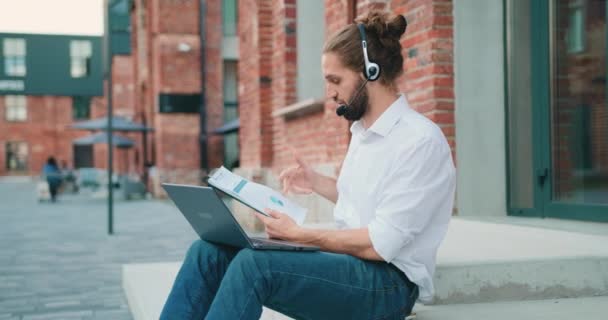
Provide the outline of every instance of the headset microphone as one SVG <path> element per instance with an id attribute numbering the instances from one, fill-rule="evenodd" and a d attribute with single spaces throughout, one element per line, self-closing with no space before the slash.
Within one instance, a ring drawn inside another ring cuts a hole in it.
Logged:
<path id="1" fill-rule="evenodd" d="M 347 112 L 347 108 L 358 98 L 362 90 L 365 86 L 369 79 L 365 79 L 363 83 L 358 89 L 355 94 L 350 100 L 348 104 L 340 104 L 336 110 L 336 114 L 339 116 L 343 116 Z"/>
<path id="2" fill-rule="evenodd" d="M 339 116 L 343 116 L 346 113 L 347 109 L 346 105 L 340 105 L 336 110 L 336 114 Z"/>

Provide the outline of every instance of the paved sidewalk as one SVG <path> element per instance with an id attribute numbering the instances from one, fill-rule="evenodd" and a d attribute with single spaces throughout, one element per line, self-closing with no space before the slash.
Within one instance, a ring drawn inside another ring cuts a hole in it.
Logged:
<path id="1" fill-rule="evenodd" d="M 37 203 L 34 182 L 0 181 L 0 320 L 12 319 L 32 320 L 43 319 L 132 319 L 126 301 L 121 283 L 122 264 L 182 260 L 186 249 L 197 237 L 171 202 L 153 200 L 125 202 L 119 200 L 115 206 L 114 217 L 115 235 L 107 236 L 107 209 L 105 199 L 92 199 L 83 195 L 61 197 L 58 203 Z"/>

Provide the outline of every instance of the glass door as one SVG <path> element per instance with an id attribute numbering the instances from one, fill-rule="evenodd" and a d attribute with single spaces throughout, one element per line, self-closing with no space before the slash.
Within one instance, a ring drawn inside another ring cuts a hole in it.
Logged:
<path id="1" fill-rule="evenodd" d="M 543 151 L 538 162 L 536 173 L 541 196 L 544 216 L 597 221 L 608 221 L 608 122 L 606 46 L 608 35 L 606 22 L 607 0 L 557 0 L 553 1 L 534 1 L 546 3 L 546 7 L 548 27 L 548 58 L 546 62 L 536 61 L 545 66 L 547 73 L 543 73 L 542 67 L 534 69 L 536 82 L 541 80 L 548 73 L 549 86 L 547 99 L 538 99 L 540 113 L 538 119 L 540 147 Z M 537 55 L 537 59 L 543 58 Z"/>
<path id="2" fill-rule="evenodd" d="M 553 198 L 560 202 L 587 204 L 608 204 L 608 106 L 606 102 L 606 0 L 560 0 L 556 2 L 555 12 L 552 53 L 553 59 L 552 75 L 553 89 L 551 94 L 552 164 L 554 169 Z"/>
<path id="3" fill-rule="evenodd" d="M 607 0 L 505 0 L 507 58 L 508 172 L 509 180 L 508 191 L 509 215 L 534 216 L 608 222 L 608 49 Z"/>

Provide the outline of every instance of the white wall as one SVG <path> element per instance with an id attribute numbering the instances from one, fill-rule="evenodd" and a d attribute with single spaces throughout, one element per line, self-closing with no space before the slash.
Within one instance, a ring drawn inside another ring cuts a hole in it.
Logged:
<path id="1" fill-rule="evenodd" d="M 458 173 L 457 204 L 460 216 L 498 216 L 507 214 L 506 199 L 506 164 L 504 66 L 503 13 L 503 0 L 454 0 L 454 46 L 456 146 Z"/>

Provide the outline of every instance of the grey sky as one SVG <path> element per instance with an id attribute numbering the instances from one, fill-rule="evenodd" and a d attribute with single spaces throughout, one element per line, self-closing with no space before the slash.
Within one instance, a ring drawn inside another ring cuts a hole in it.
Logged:
<path id="1" fill-rule="evenodd" d="M 5 33 L 32 33 L 55 34 L 103 35 L 103 0 L 0 0 L 0 32 Z"/>

